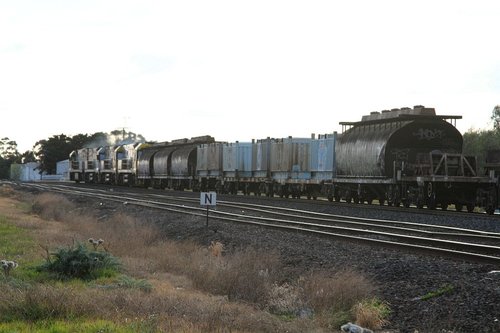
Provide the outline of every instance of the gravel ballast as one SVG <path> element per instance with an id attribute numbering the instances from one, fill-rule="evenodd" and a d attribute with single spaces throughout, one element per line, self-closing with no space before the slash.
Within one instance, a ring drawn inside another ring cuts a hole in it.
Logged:
<path id="1" fill-rule="evenodd" d="M 124 212 L 142 221 L 158 225 L 166 237 L 176 240 L 191 240 L 207 246 L 214 240 L 222 242 L 226 251 L 247 246 L 279 251 L 290 276 L 299 276 L 313 270 L 325 270 L 334 272 L 339 270 L 352 269 L 369 278 L 377 285 L 379 297 L 388 302 L 391 309 L 390 322 L 384 329 L 395 332 L 500 332 L 500 267 L 420 254 L 316 236 L 219 221 L 212 218 L 207 229 L 204 218 L 129 205 L 110 203 L 104 208 L 93 198 L 71 198 L 78 204 L 100 209 L 111 209 Z M 462 214 L 439 215 L 422 214 L 416 209 L 405 212 L 375 209 L 371 207 L 344 205 L 317 205 L 305 200 L 283 201 L 281 205 L 302 209 L 312 209 L 325 213 L 436 224 L 500 232 L 500 219 L 480 215 Z M 265 205 L 269 202 L 262 198 L 248 198 L 244 199 Z M 427 298 L 430 293 L 436 296 Z"/>

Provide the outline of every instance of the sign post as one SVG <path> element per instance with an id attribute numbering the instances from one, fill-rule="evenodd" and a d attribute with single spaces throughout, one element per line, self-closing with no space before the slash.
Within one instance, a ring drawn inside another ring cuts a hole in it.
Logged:
<path id="1" fill-rule="evenodd" d="M 200 195 L 200 205 L 202 206 L 206 206 L 207 210 L 206 221 L 206 225 L 208 228 L 209 211 L 209 207 L 212 206 L 216 206 L 216 192 L 201 192 Z"/>

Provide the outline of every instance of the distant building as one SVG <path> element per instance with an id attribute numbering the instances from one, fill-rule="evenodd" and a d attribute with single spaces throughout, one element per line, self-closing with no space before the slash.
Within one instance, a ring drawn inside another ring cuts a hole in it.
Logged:
<path id="1" fill-rule="evenodd" d="M 62 181 L 69 180 L 69 160 L 64 160 L 57 163 L 56 168 L 56 175 L 47 175 L 45 172 L 40 175 L 38 167 L 39 167 L 39 163 L 35 162 L 30 162 L 22 164 L 12 164 L 10 171 L 10 180 L 27 181 L 38 181 L 49 180 Z"/>
<path id="2" fill-rule="evenodd" d="M 10 179 L 14 180 L 25 181 L 32 181 L 41 180 L 42 178 L 37 168 L 40 164 L 36 162 L 29 162 L 24 164 L 15 164 L 15 163 L 11 165 L 10 174 Z"/>
<path id="3" fill-rule="evenodd" d="M 56 174 L 61 177 L 60 180 L 64 180 L 65 181 L 69 180 L 69 167 L 70 163 L 68 158 L 67 160 L 65 160 L 57 162 L 56 169 Z"/>

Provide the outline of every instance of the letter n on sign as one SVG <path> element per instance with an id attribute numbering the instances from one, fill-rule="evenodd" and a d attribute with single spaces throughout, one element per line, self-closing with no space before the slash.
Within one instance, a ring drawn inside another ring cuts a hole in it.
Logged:
<path id="1" fill-rule="evenodd" d="M 201 192 L 200 199 L 200 205 L 205 206 L 216 206 L 216 192 Z"/>

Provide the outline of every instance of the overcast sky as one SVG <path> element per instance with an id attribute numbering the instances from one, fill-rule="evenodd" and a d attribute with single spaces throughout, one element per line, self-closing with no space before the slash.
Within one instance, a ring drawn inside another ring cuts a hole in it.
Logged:
<path id="1" fill-rule="evenodd" d="M 311 133 L 330 133 L 339 129 L 339 121 L 356 121 L 371 111 L 418 105 L 436 108 L 438 114 L 463 115 L 457 124 L 460 131 L 492 127 L 489 117 L 494 106 L 500 103 L 500 1 L 401 1 L 368 0 L 352 1 L 123 1 L 87 0 L 83 1 L 0 0 L 0 136 L 17 141 L 20 152 L 30 149 L 36 141 L 61 133 L 68 135 L 112 130 L 125 127 L 152 140 L 163 141 L 208 134 L 225 141 L 248 141 L 254 138 L 294 136 L 309 137 Z"/>

